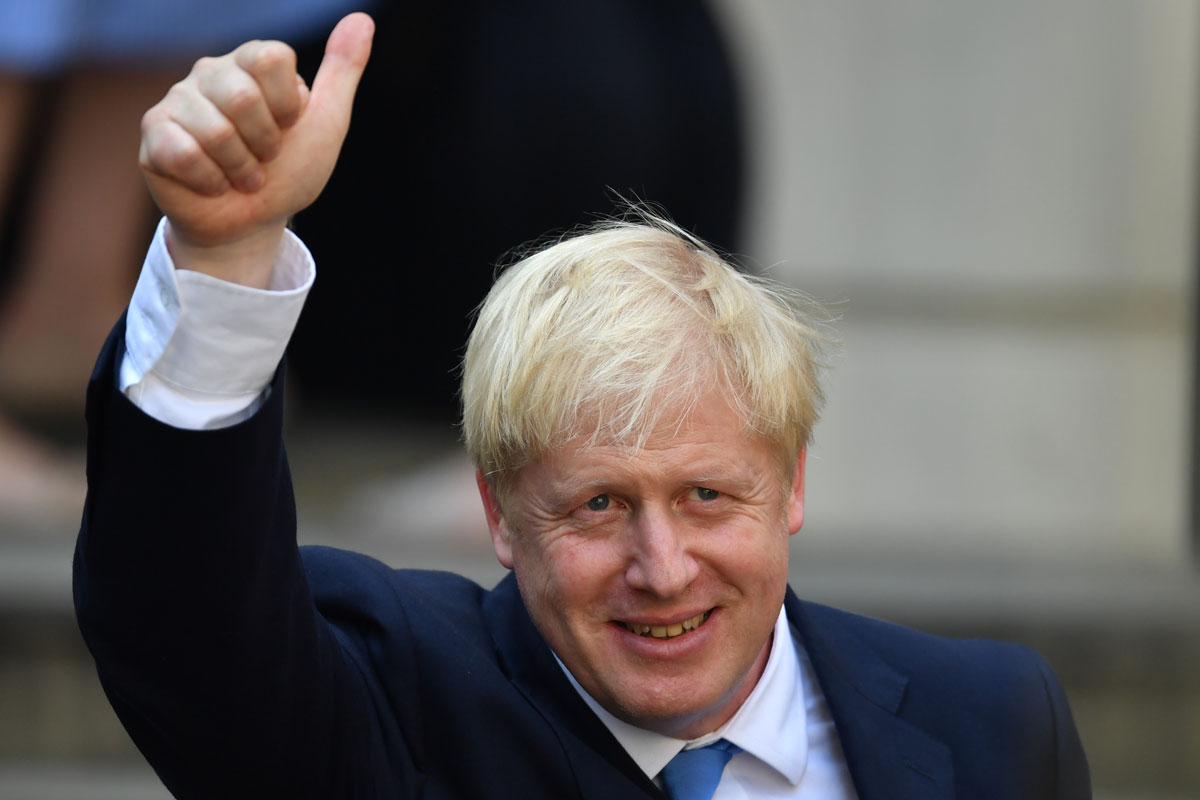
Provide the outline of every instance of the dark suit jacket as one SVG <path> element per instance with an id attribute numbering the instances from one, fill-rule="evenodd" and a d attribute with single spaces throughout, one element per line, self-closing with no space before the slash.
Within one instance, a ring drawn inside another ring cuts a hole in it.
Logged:
<path id="1" fill-rule="evenodd" d="M 529 619 L 511 575 L 490 592 L 456 575 L 392 569 L 365 556 L 327 548 L 296 548 L 293 496 L 281 436 L 282 382 L 277 378 L 269 401 L 254 417 L 232 428 L 207 432 L 180 431 L 147 418 L 115 389 L 114 370 L 123 349 L 123 324 L 106 345 L 89 390 L 89 491 L 74 564 L 77 617 L 108 697 L 136 743 L 173 793 L 182 798 L 257 797 L 591 798 L 662 797 L 573 690 Z M 917 798 L 1082 798 L 1090 796 L 1086 763 L 1063 693 L 1043 661 L 1027 648 L 992 642 L 943 639 L 802 601 L 789 592 L 786 608 L 826 694 L 860 798 Z"/>

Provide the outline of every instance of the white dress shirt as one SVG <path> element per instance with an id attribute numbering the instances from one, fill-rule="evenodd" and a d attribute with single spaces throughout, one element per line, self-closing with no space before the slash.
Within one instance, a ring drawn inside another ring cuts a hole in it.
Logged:
<path id="1" fill-rule="evenodd" d="M 119 387 L 132 402 L 152 417 L 176 427 L 199 430 L 227 427 L 249 417 L 261 406 L 315 277 L 315 265 L 306 247 L 289 231 L 284 234 L 268 290 L 253 289 L 174 267 L 165 243 L 165 219 L 158 227 L 129 306 L 126 330 L 126 353 L 119 372 Z M 653 779 L 681 749 L 706 745 L 723 737 L 741 748 L 724 770 L 713 800 L 800 798 L 808 800 L 852 800 L 856 797 L 831 715 L 802 643 L 792 637 L 785 611 L 781 608 L 768 661 L 756 687 L 736 714 L 718 730 L 690 742 L 647 731 L 618 720 L 586 693 L 564 666 L 564 671 L 576 690 L 648 777 Z"/>

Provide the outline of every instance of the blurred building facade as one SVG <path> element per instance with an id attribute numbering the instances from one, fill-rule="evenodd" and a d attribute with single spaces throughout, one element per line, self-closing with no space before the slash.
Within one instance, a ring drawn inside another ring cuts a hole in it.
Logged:
<path id="1" fill-rule="evenodd" d="M 955 635 L 994 635 L 1030 643 L 1046 655 L 1067 686 L 1102 798 L 1200 797 L 1200 590 L 1191 528 L 1196 189 L 1200 6 L 1188 0 L 1013 0 L 1009 2 L 718 0 L 713 4 L 734 48 L 747 114 L 748 201 L 740 250 L 769 271 L 834 304 L 842 345 L 831 359 L 827 409 L 809 458 L 806 528 L 793 542 L 792 584 L 805 596 Z M 0 662 L 0 735 L 0 797 L 165 797 L 107 709 L 69 615 L 69 544 L 26 538 L 7 544 L 0 562 L 0 600 L 6 616 Z M 335 428 L 296 430 L 292 445 L 304 539 L 364 549 L 392 563 L 455 569 L 488 583 L 500 573 L 481 528 L 450 538 L 363 517 L 354 484 L 440 453 L 438 442 L 418 443 L 410 431 L 357 430 L 351 421 Z"/>
<path id="2" fill-rule="evenodd" d="M 1069 561 L 1138 561 L 1172 564 L 1191 557 L 1189 524 L 1194 204 L 1199 6 L 1189 2 L 1126 3 L 1119 0 L 1039 2 L 788 3 L 742 0 L 722 4 L 730 25 L 739 32 L 752 126 L 749 253 L 780 275 L 838 304 L 844 346 L 831 374 L 828 411 L 820 426 L 810 473 L 813 534 L 852 548 L 896 547 Z"/>

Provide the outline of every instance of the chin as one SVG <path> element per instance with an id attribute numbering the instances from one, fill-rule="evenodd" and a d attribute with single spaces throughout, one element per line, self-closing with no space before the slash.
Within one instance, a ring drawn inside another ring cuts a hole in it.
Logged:
<path id="1" fill-rule="evenodd" d="M 641 686 L 636 694 L 615 697 L 617 709 L 613 714 L 635 726 L 678 738 L 693 738 L 715 729 L 725 722 L 736 708 L 723 711 L 736 687 L 719 692 L 712 688 L 697 694 L 694 680 L 688 680 L 681 686 L 664 686 L 655 691 L 651 687 Z"/>

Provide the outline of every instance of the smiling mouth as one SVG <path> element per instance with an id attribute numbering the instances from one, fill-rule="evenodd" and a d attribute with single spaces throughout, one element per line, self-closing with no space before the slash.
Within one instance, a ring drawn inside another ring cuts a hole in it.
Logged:
<path id="1" fill-rule="evenodd" d="M 670 639 L 691 631 L 701 626 L 709 617 L 714 609 L 709 610 L 681 622 L 663 626 L 655 626 L 637 623 L 620 622 L 621 625 L 634 634 L 659 639 Z"/>

